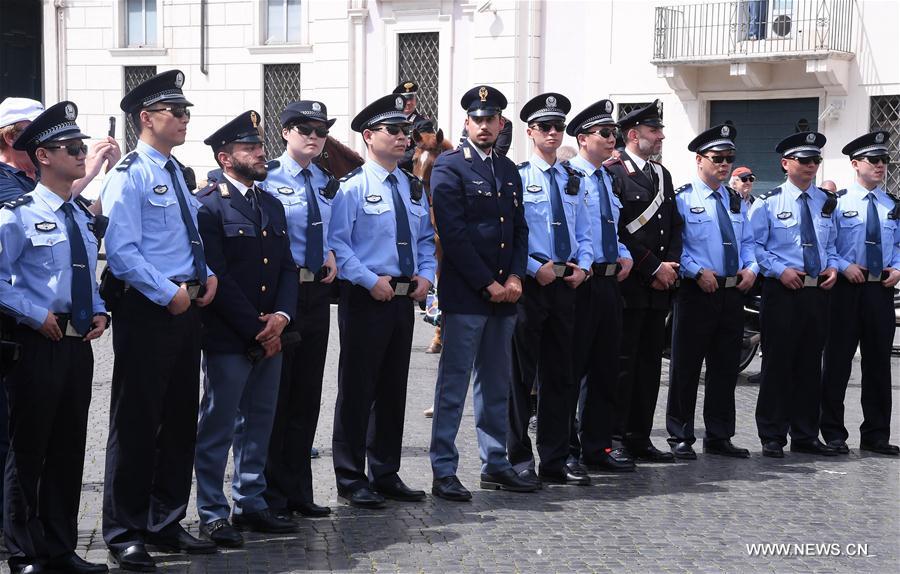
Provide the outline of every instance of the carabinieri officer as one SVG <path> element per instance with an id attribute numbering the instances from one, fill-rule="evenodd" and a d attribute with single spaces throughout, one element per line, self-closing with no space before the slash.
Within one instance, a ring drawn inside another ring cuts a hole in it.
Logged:
<path id="1" fill-rule="evenodd" d="M 574 404 L 572 353 L 576 290 L 584 280 L 593 260 L 591 230 L 582 173 L 557 161 L 556 154 L 564 136 L 565 116 L 572 107 L 567 97 L 557 93 L 545 93 L 534 98 L 523 106 L 519 116 L 527 125 L 527 134 L 534 142 L 534 151 L 530 160 L 518 165 L 522 181 L 525 215 L 529 230 L 527 270 L 522 296 L 518 304 L 518 319 L 513 340 L 514 344 L 513 383 L 510 405 L 510 426 L 507 443 L 510 462 L 520 477 L 535 482 L 590 484 L 586 471 L 567 463 L 571 411 Z M 541 460 L 538 475 L 534 472 L 535 462 L 528 431 L 531 408 L 531 391 L 537 379 L 538 411 L 537 449 Z"/>
<path id="2" fill-rule="evenodd" d="M 27 152 L 41 172 L 41 180 L 33 191 L 4 204 L 0 214 L 0 295 L 4 308 L 17 322 L 14 339 L 22 346 L 21 357 L 4 382 L 9 398 L 9 429 L 11 445 L 6 463 L 4 531 L 11 573 L 42 572 L 42 566 L 56 571 L 86 573 L 108 571 L 105 564 L 89 564 L 75 553 L 78 537 L 78 516 L 93 368 L 93 356 L 90 341 L 100 336 L 110 323 L 96 283 L 97 241 L 92 231 L 92 218 L 74 203 L 71 191 L 74 181 L 85 175 L 86 137 L 75 122 L 78 110 L 74 103 L 65 100 L 43 111 L 22 131 L 14 144 L 16 150 Z"/>
<path id="3" fill-rule="evenodd" d="M 397 168 L 405 150 L 410 126 L 404 111 L 404 99 L 398 95 L 387 95 L 370 104 L 353 119 L 351 128 L 361 133 L 369 151 L 366 163 L 341 179 L 341 189 L 333 201 L 328 243 L 335 253 L 341 279 L 347 282 L 342 286 L 339 310 L 341 349 L 333 437 L 333 453 L 338 495 L 352 505 L 367 508 L 383 507 L 385 497 L 408 502 L 425 499 L 425 491 L 409 489 L 399 477 L 407 382 L 414 320 L 413 301 L 423 301 L 434 279 L 436 269 L 434 233 L 420 179 Z"/>
<path id="4" fill-rule="evenodd" d="M 322 153 L 329 130 L 336 120 L 328 118 L 325 103 L 302 99 L 287 105 L 280 115 L 281 134 L 286 142 L 285 152 L 267 165 L 270 174 L 259 185 L 282 203 L 286 215 L 293 259 L 299 270 L 299 290 L 291 328 L 299 332 L 302 342 L 297 348 L 283 351 L 282 375 L 266 470 L 267 487 L 265 497 L 271 509 L 286 513 L 296 511 L 305 516 L 327 516 L 331 509 L 314 504 L 310 455 L 319 416 L 324 370 L 329 341 L 331 292 L 337 271 L 334 255 L 326 243 L 331 214 L 331 204 L 340 184 L 329 172 L 312 161 Z"/>
<path id="5" fill-rule="evenodd" d="M 836 233 L 833 221 L 837 200 L 835 195 L 815 186 L 814 182 L 826 137 L 818 132 L 800 132 L 783 139 L 775 148 L 782 155 L 781 166 L 787 175 L 787 181 L 753 203 L 750 213 L 757 262 L 764 279 L 762 288 L 761 331 L 763 355 L 756 418 L 763 456 L 781 458 L 790 431 L 792 451 L 831 456 L 838 452 L 818 439 L 821 391 L 822 354 L 827 334 L 828 292 L 836 282 L 838 261 L 835 246 Z"/>
<path id="6" fill-rule="evenodd" d="M 680 272 L 683 280 L 675 301 L 669 388 L 666 419 L 670 445 L 674 456 L 680 459 L 695 459 L 694 417 L 701 366 L 706 361 L 706 377 L 703 416 L 705 425 L 704 452 L 735 457 L 749 457 L 749 450 L 735 447 L 730 440 L 735 432 L 735 413 L 734 394 L 737 380 L 743 336 L 743 311 L 744 295 L 754 284 L 758 267 L 755 260 L 753 235 L 746 217 L 747 205 L 736 191 L 724 185 L 734 162 L 736 130 L 733 125 L 715 125 L 689 142 L 688 149 L 695 153 L 697 174 L 693 181 L 676 190 L 676 205 L 685 222 Z"/>
<path id="7" fill-rule="evenodd" d="M 837 234 L 836 245 L 840 275 L 831 296 L 829 335 L 825 348 L 821 429 L 823 440 L 844 455 L 850 452 L 845 440 L 850 436 L 844 424 L 844 400 L 852 363 L 857 347 L 861 351 L 863 423 L 860 428 L 860 450 L 895 456 L 900 455 L 900 448 L 889 443 L 892 395 L 891 390 L 891 348 L 895 332 L 893 296 L 900 274 L 900 201 L 883 190 L 884 181 L 890 159 L 888 131 L 876 131 L 856 138 L 843 148 L 842 153 L 849 156 L 856 175 L 855 181 L 839 197 L 835 214 Z"/>
<path id="8" fill-rule="evenodd" d="M 198 411 L 200 358 L 200 317 L 197 308 L 210 304 L 214 297 L 218 281 L 207 266 L 195 216 L 201 204 L 188 190 L 182 166 L 171 154 L 173 148 L 184 143 L 192 105 L 183 95 L 184 74 L 172 69 L 141 83 L 124 97 L 119 106 L 129 115 L 139 139 L 134 151 L 126 155 L 106 177 L 100 196 L 110 224 L 106 235 L 109 272 L 122 283 L 117 290 L 110 287 L 106 302 L 115 301 L 113 339 L 115 356 L 104 489 L 103 534 L 113 560 L 125 570 L 151 571 L 156 567 L 144 544 L 193 553 L 216 552 L 215 544 L 192 536 L 178 524 L 185 516 L 191 488 Z"/>

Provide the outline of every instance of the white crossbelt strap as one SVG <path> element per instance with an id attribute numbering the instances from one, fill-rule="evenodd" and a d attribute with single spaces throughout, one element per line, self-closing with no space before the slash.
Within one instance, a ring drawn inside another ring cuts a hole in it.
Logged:
<path id="1" fill-rule="evenodd" d="M 662 204 L 664 200 L 663 177 L 661 166 L 650 161 L 651 168 L 655 171 L 657 178 L 657 188 L 658 192 L 648 207 L 634 220 L 627 225 L 626 229 L 629 233 L 633 234 L 651 220 Z"/>

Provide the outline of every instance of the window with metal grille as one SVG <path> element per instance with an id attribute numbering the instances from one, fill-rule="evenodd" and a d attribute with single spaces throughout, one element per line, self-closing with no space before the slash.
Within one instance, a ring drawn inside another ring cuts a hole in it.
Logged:
<path id="1" fill-rule="evenodd" d="M 439 33 L 435 32 L 398 34 L 398 76 L 397 83 L 408 81 L 414 81 L 419 85 L 416 110 L 421 115 L 433 120 L 436 128 L 438 123 L 439 49 Z"/>
<path id="2" fill-rule="evenodd" d="M 889 149 L 891 163 L 888 167 L 884 188 L 889 193 L 895 196 L 900 196 L 900 152 L 900 95 L 888 95 L 871 97 L 870 118 L 870 131 L 883 130 L 890 132 Z"/>
<path id="3" fill-rule="evenodd" d="M 143 82 L 151 78 L 156 75 L 156 66 L 129 66 L 124 68 L 124 93 L 126 94 Z M 130 118 L 126 118 L 124 125 L 124 129 L 125 147 L 126 153 L 134 149 L 138 139 L 138 135 Z"/>
<path id="4" fill-rule="evenodd" d="M 301 98 L 300 69 L 300 64 L 264 65 L 264 145 L 267 158 L 274 158 L 283 153 L 285 146 L 281 136 L 281 127 L 279 119 L 279 115 L 286 105 Z"/>

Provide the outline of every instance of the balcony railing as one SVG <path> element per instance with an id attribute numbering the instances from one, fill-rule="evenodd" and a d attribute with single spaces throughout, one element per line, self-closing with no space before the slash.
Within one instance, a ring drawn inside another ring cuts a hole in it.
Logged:
<path id="1" fill-rule="evenodd" d="M 658 64 L 703 63 L 708 61 L 773 59 L 818 56 L 840 53 L 850 54 L 852 50 L 852 28 L 854 0 L 734 0 L 726 1 L 660 6 L 655 9 L 655 40 L 653 61 Z"/>

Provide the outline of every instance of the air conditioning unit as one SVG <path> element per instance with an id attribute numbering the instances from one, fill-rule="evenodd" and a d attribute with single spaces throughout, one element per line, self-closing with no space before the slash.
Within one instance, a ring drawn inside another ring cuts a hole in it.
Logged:
<path id="1" fill-rule="evenodd" d="M 773 39 L 790 38 L 796 32 L 794 18 L 794 0 L 774 0 L 770 2 L 769 29 L 769 38 Z"/>

